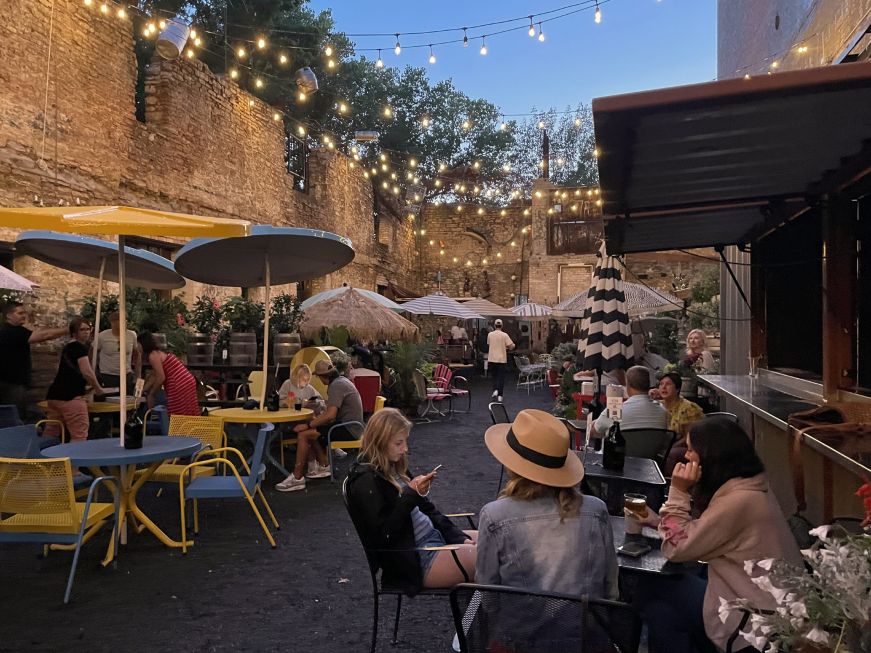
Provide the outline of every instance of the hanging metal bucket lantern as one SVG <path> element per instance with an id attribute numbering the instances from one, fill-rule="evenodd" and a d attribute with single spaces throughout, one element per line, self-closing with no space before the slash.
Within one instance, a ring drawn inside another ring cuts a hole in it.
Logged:
<path id="1" fill-rule="evenodd" d="M 294 77 L 298 90 L 308 95 L 310 95 L 318 91 L 319 88 L 318 81 L 314 73 L 310 67 L 304 67 L 297 70 Z"/>
<path id="2" fill-rule="evenodd" d="M 158 54 L 163 58 L 167 60 L 173 60 L 178 58 L 182 53 L 189 38 L 191 30 L 190 26 L 177 20 L 167 20 L 165 28 L 161 32 L 156 41 L 155 48 Z"/>

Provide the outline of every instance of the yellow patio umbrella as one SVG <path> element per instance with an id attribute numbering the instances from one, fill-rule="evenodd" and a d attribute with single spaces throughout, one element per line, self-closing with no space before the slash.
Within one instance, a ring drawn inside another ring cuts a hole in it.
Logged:
<path id="1" fill-rule="evenodd" d="M 191 237 L 232 237 L 249 235 L 250 223 L 246 221 L 173 213 L 155 210 L 121 206 L 105 206 L 71 207 L 34 207 L 0 208 L 0 227 L 19 229 L 47 229 L 64 233 L 118 235 L 119 266 L 118 271 L 120 327 L 119 342 L 120 351 L 126 351 L 125 260 L 125 236 L 193 238 Z M 126 357 L 122 356 L 120 372 L 120 441 L 123 446 L 126 421 Z"/>

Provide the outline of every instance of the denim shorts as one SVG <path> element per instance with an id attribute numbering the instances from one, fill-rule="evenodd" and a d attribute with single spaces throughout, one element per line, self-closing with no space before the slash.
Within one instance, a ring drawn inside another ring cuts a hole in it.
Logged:
<path id="1" fill-rule="evenodd" d="M 423 551 L 418 551 L 422 574 L 422 578 L 426 578 L 429 570 L 440 551 Z M 432 546 L 444 546 L 446 543 L 442 535 L 437 529 L 433 528 L 423 539 L 417 546 L 419 547 Z"/>

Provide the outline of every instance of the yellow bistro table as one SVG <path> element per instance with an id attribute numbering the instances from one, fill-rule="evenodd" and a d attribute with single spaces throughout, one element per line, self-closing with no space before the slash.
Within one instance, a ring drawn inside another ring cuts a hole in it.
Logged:
<path id="1" fill-rule="evenodd" d="M 256 409 L 252 410 L 247 410 L 243 408 L 234 407 L 217 409 L 210 412 L 210 416 L 221 417 L 226 423 L 253 424 L 271 423 L 275 424 L 307 421 L 313 417 L 315 411 L 305 408 L 298 410 L 290 408 L 284 408 L 274 411 Z M 273 455 L 271 451 L 273 439 L 278 435 L 278 430 L 272 430 L 266 449 L 265 456 L 269 463 L 282 473 L 285 477 L 290 474 Z"/>
<path id="2" fill-rule="evenodd" d="M 100 416 L 97 424 L 103 424 L 111 415 L 120 413 L 120 402 L 104 402 L 91 402 L 87 404 L 89 416 Z M 101 427 L 100 433 L 117 433 L 117 429 L 112 428 L 111 422 L 107 426 Z M 137 407 L 136 402 L 128 401 L 126 408 L 128 415 Z M 48 401 L 44 400 L 37 403 L 38 407 L 46 411 L 48 410 Z"/>

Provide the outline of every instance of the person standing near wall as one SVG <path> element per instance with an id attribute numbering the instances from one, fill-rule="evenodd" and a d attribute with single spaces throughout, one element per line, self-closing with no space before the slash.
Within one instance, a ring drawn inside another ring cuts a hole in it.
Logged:
<path id="1" fill-rule="evenodd" d="M 30 345 L 68 335 L 67 327 L 55 328 L 42 328 L 30 329 L 24 326 L 28 316 L 22 302 L 10 301 L 2 306 L 3 324 L 0 328 L 0 404 L 9 404 L 17 406 L 20 418 L 25 418 L 26 406 L 26 392 L 30 384 L 31 368 L 32 367 Z"/>
<path id="2" fill-rule="evenodd" d="M 501 403 L 503 401 L 504 379 L 507 368 L 507 352 L 515 348 L 513 341 L 502 329 L 503 324 L 501 319 L 497 319 L 494 324 L 495 329 L 487 335 L 488 353 L 488 366 L 492 371 L 492 397 Z"/>
<path id="3" fill-rule="evenodd" d="M 99 381 L 105 387 L 120 387 L 120 317 L 118 312 L 111 312 L 108 317 L 111 328 L 100 332 L 97 341 L 97 364 Z M 137 341 L 137 336 L 134 331 L 128 329 L 126 342 L 127 378 L 127 387 L 129 393 L 135 385 L 135 380 L 141 376 L 142 358 L 141 347 Z"/>

